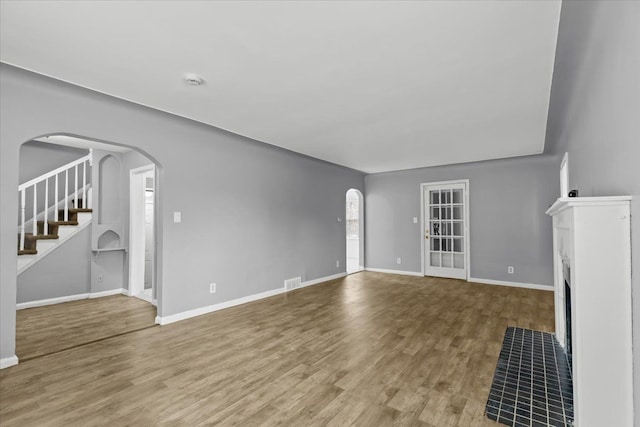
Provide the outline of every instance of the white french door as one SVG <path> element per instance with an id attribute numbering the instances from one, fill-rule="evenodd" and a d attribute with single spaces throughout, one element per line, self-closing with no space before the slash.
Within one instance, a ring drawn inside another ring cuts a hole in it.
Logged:
<path id="1" fill-rule="evenodd" d="M 424 212 L 423 228 L 424 275 L 433 276 L 462 279 L 468 278 L 468 212 L 467 181 L 460 181 L 422 184 Z"/>

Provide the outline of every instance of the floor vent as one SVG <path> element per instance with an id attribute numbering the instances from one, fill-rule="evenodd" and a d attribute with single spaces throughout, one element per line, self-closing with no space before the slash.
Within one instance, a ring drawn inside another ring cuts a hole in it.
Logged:
<path id="1" fill-rule="evenodd" d="M 286 279 L 284 282 L 284 286 L 286 291 L 287 291 L 299 288 L 301 285 L 301 277 L 294 277 L 296 278 Z"/>

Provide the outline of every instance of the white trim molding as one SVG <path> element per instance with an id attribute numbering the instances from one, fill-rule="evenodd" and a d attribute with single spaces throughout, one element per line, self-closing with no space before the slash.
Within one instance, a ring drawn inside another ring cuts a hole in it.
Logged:
<path id="1" fill-rule="evenodd" d="M 470 278 L 468 282 L 473 282 L 483 284 L 495 285 L 504 286 L 524 288 L 540 290 L 549 291 L 554 291 L 554 287 L 551 285 L 536 284 L 515 282 L 504 281 L 488 279 L 474 278 Z"/>
<path id="2" fill-rule="evenodd" d="M 99 292 L 89 293 L 88 296 L 89 299 L 97 298 L 109 296 L 120 294 L 124 294 L 124 289 L 120 288 L 104 291 Z"/>
<path id="3" fill-rule="evenodd" d="M 12 356 L 0 359 L 0 369 L 4 369 L 13 366 L 18 365 L 19 361 L 18 357 L 14 355 L 15 356 Z"/>
<path id="4" fill-rule="evenodd" d="M 397 270 L 386 269 L 374 268 L 367 267 L 366 266 L 365 271 L 381 273 L 403 275 L 420 277 L 424 277 L 424 275 L 420 272 L 403 271 Z"/>
<path id="5" fill-rule="evenodd" d="M 306 287 L 338 279 L 348 276 L 346 272 L 341 272 L 343 273 L 340 273 L 311 280 L 307 281 L 301 283 L 300 288 Z"/>
<path id="6" fill-rule="evenodd" d="M 286 293 L 288 293 L 283 287 L 243 297 L 219 303 L 182 312 L 167 316 L 157 316 L 155 320 L 156 324 L 162 325 L 166 325 L 198 316 L 214 312 L 255 301 Z M 338 279 L 346 276 L 346 272 L 342 272 L 337 274 L 307 281 L 301 283 L 300 287 L 292 290 L 315 285 Z"/>
<path id="7" fill-rule="evenodd" d="M 80 300 L 97 298 L 120 294 L 124 294 L 124 290 L 120 288 L 111 290 L 99 292 L 78 294 L 66 296 L 20 303 L 16 303 L 16 310 L 45 306 Z"/>

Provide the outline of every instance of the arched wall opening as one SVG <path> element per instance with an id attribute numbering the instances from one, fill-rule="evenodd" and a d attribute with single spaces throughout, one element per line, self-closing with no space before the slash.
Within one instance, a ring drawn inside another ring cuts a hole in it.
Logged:
<path id="1" fill-rule="evenodd" d="M 364 270 L 364 198 L 361 192 L 356 189 L 349 189 L 346 193 L 346 212 L 345 216 L 346 234 L 346 270 L 347 274 L 358 272 Z"/>
<path id="2" fill-rule="evenodd" d="M 102 296 L 113 291 L 121 291 L 127 296 L 129 287 L 128 273 L 131 263 L 129 256 L 129 217 L 128 204 L 129 198 L 127 181 L 130 169 L 148 164 L 154 171 L 154 207 L 152 224 L 154 240 L 151 265 L 154 284 L 154 299 L 157 305 L 156 316 L 161 316 L 162 304 L 162 241 L 161 198 L 162 167 L 154 157 L 133 146 L 98 140 L 82 135 L 57 132 L 28 139 L 19 146 L 18 179 L 19 186 L 27 181 L 39 181 L 27 190 L 31 202 L 29 209 L 30 214 L 39 223 L 37 233 L 43 233 L 44 223 L 54 220 L 53 213 L 60 210 L 59 220 L 63 220 L 64 199 L 66 194 L 69 220 L 74 220 L 75 208 L 92 209 L 91 226 L 82 232 L 90 238 L 90 249 L 87 257 L 91 272 L 83 294 Z M 32 290 L 25 294 L 21 275 L 28 276 L 31 268 L 30 281 L 38 275 L 36 266 L 21 271 L 21 260 L 19 255 L 16 282 L 16 309 L 28 308 L 30 300 L 56 300 L 57 295 L 40 297 Z M 84 156 L 83 149 L 92 160 L 69 169 L 67 178 L 64 172 L 59 174 L 57 186 L 55 174 L 41 180 L 47 173 L 70 165 L 68 155 Z M 34 155 L 38 154 L 38 147 L 35 143 L 40 144 L 40 148 L 45 147 L 46 160 L 34 162 Z M 56 291 L 70 293 L 72 298 L 81 294 L 76 288 Z M 19 222 L 22 204 L 19 191 L 16 209 Z M 46 202 L 35 202 L 35 191 L 39 199 L 46 194 Z M 54 249 L 47 258 L 55 258 Z M 27 162 L 32 162 L 27 169 L 22 166 Z M 64 300 L 67 295 L 62 295 L 59 299 Z M 65 251 L 61 244 L 59 252 Z M 20 225 L 17 233 L 20 240 Z M 31 234 L 30 224 L 27 232 Z M 60 265 L 61 271 L 66 267 Z"/>

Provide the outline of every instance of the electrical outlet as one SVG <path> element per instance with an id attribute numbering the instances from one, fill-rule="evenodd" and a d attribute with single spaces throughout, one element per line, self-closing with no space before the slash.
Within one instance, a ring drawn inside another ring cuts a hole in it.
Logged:
<path id="1" fill-rule="evenodd" d="M 397 258 L 397 264 L 401 264 L 402 262 L 401 258 Z"/>
<path id="2" fill-rule="evenodd" d="M 173 212 L 173 217 L 174 223 L 180 223 L 181 221 L 181 212 L 177 211 L 175 212 Z"/>
<path id="3" fill-rule="evenodd" d="M 340 261 L 338 260 L 336 260 L 336 267 L 339 268 L 340 266 Z"/>
<path id="4" fill-rule="evenodd" d="M 104 276 L 101 274 L 100 273 L 97 277 L 97 279 L 98 283 L 102 283 L 104 280 Z"/>
<path id="5" fill-rule="evenodd" d="M 416 224 L 418 223 L 418 217 L 413 217 L 413 223 Z"/>
<path id="6" fill-rule="evenodd" d="M 512 266 L 508 266 L 508 274 L 514 274 L 514 267 Z"/>
<path id="7" fill-rule="evenodd" d="M 210 283 L 209 285 L 209 289 L 210 293 L 216 293 L 216 283 Z"/>

